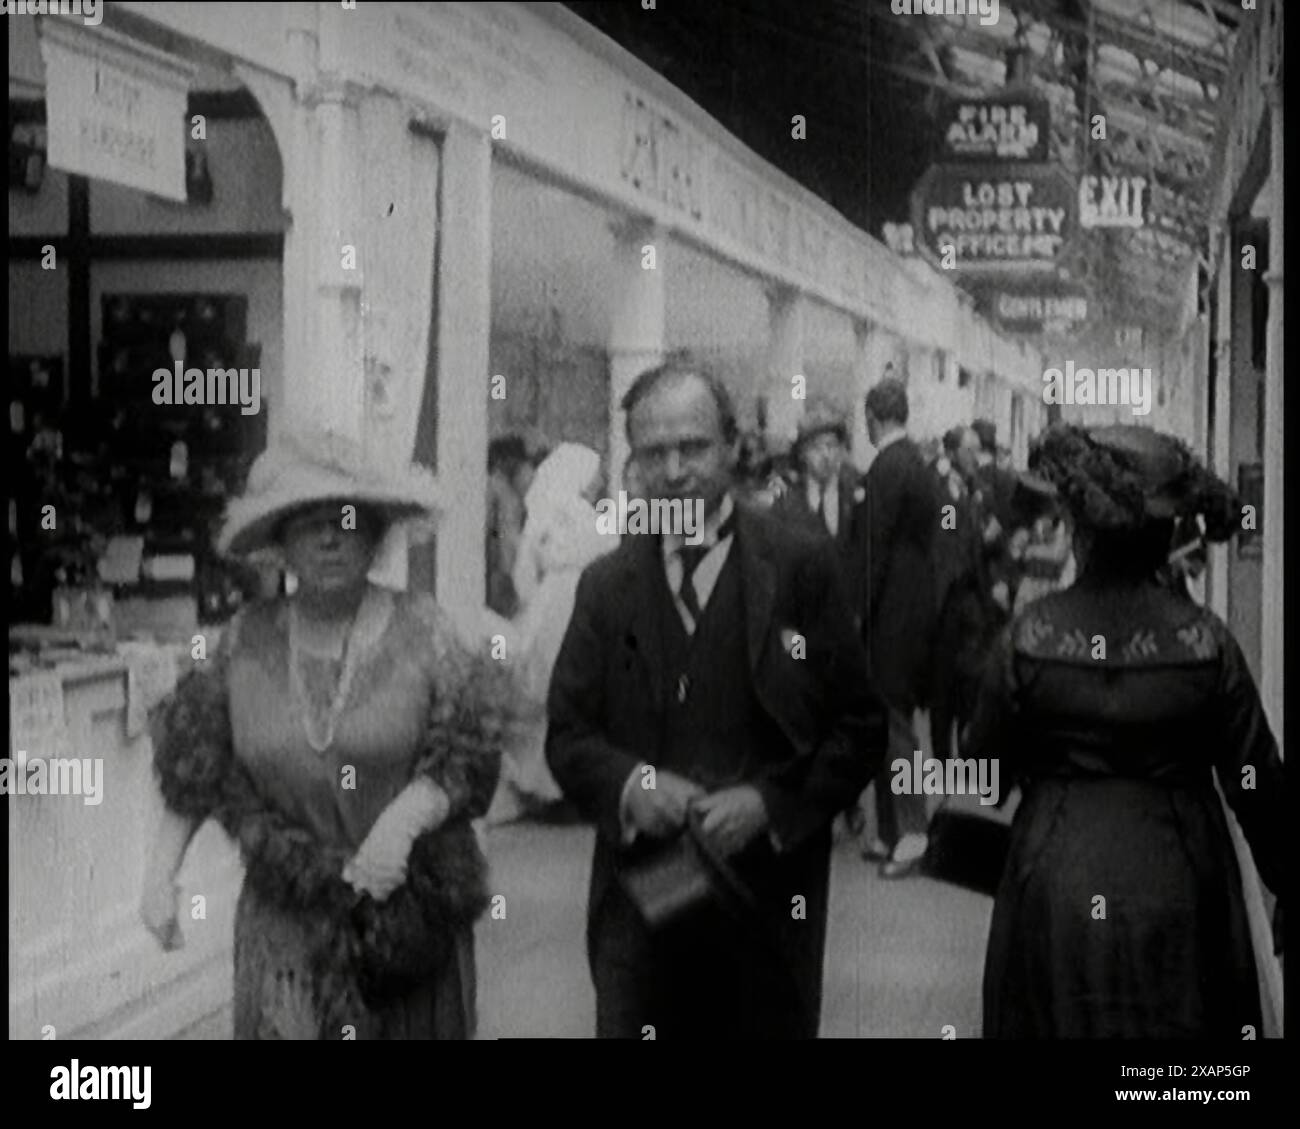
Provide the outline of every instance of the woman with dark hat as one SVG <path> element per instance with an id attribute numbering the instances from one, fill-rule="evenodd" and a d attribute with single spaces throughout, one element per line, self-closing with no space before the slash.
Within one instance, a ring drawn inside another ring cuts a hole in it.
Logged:
<path id="1" fill-rule="evenodd" d="M 1159 581 L 1178 519 L 1200 517 L 1210 540 L 1227 540 L 1240 524 L 1240 509 L 1229 488 L 1199 466 L 1177 440 L 1140 427 L 1116 426 L 1089 431 L 1059 424 L 1043 436 L 1030 465 L 1054 483 L 1073 518 L 1080 575 L 1072 587 L 1040 598 L 1012 620 L 991 657 L 964 749 L 967 756 L 998 759 L 1023 790 L 993 914 L 984 978 L 985 1037 L 1242 1037 L 1243 1028 L 1260 1029 L 1261 1006 L 1240 874 L 1214 775 L 1245 834 L 1264 884 L 1278 894 L 1282 862 L 1283 776 L 1278 751 L 1241 650 L 1220 619 Z"/>
<path id="2" fill-rule="evenodd" d="M 412 471 L 399 475 L 368 470 L 350 445 L 328 435 L 275 446 L 254 463 L 245 495 L 231 503 L 219 545 L 232 556 L 274 551 L 297 581 L 292 595 L 248 605 L 225 627 L 214 653 L 196 660 L 154 719 L 155 767 L 166 808 L 145 878 L 141 916 L 165 949 L 178 945 L 176 872 L 199 824 L 215 817 L 241 848 L 247 874 L 234 917 L 234 1036 L 240 1039 L 309 1038 L 449 1038 L 470 1037 L 474 1026 L 473 922 L 486 906 L 486 866 L 471 823 L 490 803 L 498 775 L 501 720 L 497 664 L 476 655 L 430 598 L 377 587 L 366 579 L 387 526 L 426 516 L 436 507 L 433 481 Z"/>

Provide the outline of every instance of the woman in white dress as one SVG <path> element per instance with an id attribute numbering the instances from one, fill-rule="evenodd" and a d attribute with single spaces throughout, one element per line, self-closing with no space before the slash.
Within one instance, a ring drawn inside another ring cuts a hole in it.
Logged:
<path id="1" fill-rule="evenodd" d="M 551 672 L 573 610 L 577 585 L 583 569 L 593 560 L 617 547 L 617 537 L 599 532 L 594 502 L 603 486 L 602 459 L 596 451 L 579 444 L 563 443 L 543 461 L 525 497 L 526 518 L 512 579 L 522 607 L 516 623 L 514 649 L 510 661 L 526 708 L 503 762 L 502 788 L 488 816 L 490 822 L 509 820 L 528 807 L 556 801 L 563 797 L 544 760 L 545 706 Z"/>

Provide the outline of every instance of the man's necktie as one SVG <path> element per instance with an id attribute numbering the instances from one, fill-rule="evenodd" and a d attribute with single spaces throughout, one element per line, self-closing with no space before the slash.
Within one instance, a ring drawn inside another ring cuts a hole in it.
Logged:
<path id="1" fill-rule="evenodd" d="M 699 546 L 684 546 L 678 551 L 683 570 L 679 594 L 682 601 L 694 621 L 698 622 L 702 611 L 693 583 L 693 575 L 711 547 Z"/>
<path id="2" fill-rule="evenodd" d="M 709 545 L 684 545 L 678 551 L 683 570 L 678 594 L 693 619 L 697 624 L 703 612 L 693 583 L 693 576 L 705 557 L 721 542 L 731 534 L 734 522 L 734 513 L 719 527 L 716 539 Z"/>
<path id="3" fill-rule="evenodd" d="M 821 493 L 819 511 L 823 527 L 834 537 L 835 531 L 831 526 L 830 509 L 828 503 L 828 491 L 824 488 Z"/>

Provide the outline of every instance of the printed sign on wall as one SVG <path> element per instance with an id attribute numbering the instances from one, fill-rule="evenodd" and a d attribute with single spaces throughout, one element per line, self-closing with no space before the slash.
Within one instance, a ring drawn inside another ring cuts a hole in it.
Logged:
<path id="1" fill-rule="evenodd" d="M 99 178 L 181 202 L 186 200 L 185 154 L 187 91 L 192 71 L 170 57 L 100 27 L 85 27 L 53 17 L 39 24 L 46 75 L 45 91 L 48 123 L 48 164 L 70 173 Z"/>

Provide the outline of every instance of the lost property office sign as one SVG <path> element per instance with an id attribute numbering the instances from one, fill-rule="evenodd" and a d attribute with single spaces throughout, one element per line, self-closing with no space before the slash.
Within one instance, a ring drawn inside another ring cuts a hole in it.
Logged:
<path id="1" fill-rule="evenodd" d="M 913 229 L 917 240 L 942 267 L 973 274 L 1023 273 L 1054 270 L 1075 232 L 1077 200 L 1076 188 L 1053 166 L 960 165 L 933 165 L 921 178 L 912 196 Z"/>

